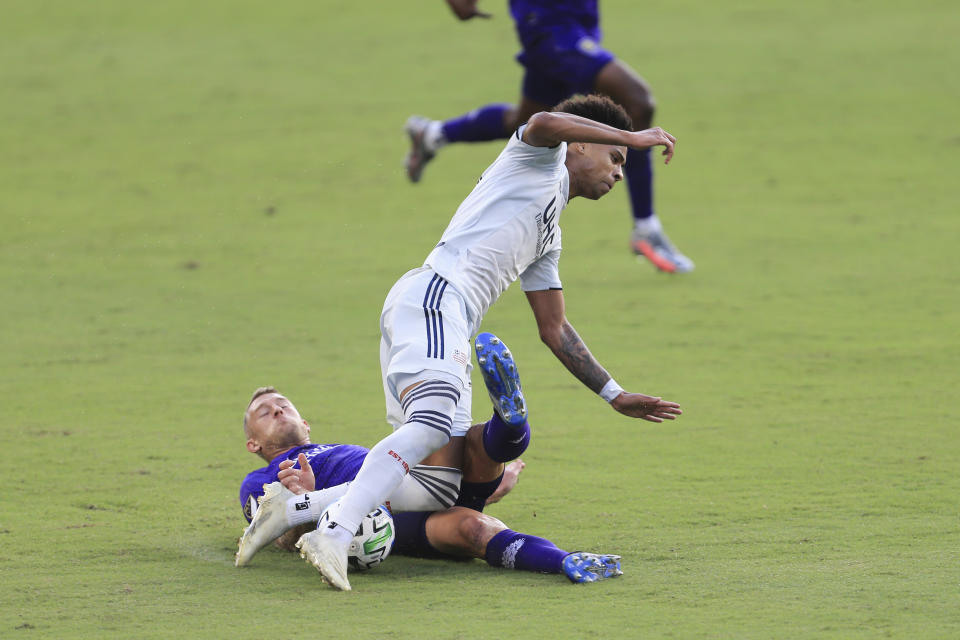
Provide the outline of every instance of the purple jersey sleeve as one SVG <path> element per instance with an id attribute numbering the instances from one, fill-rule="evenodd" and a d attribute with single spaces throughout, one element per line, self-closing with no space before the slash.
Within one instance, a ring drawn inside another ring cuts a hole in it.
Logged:
<path id="1" fill-rule="evenodd" d="M 280 463 L 286 460 L 297 460 L 299 454 L 303 453 L 307 458 L 316 477 L 316 490 L 331 487 L 353 480 L 359 470 L 368 451 L 366 448 L 353 445 L 325 444 L 310 444 L 296 447 L 273 459 L 268 466 L 249 472 L 241 484 L 239 499 L 243 513 L 248 522 L 252 519 L 258 500 L 264 494 L 263 485 L 276 482 Z"/>

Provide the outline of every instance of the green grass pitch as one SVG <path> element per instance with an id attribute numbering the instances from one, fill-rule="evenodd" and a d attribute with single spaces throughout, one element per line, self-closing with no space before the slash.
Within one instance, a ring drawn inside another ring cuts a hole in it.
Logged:
<path id="1" fill-rule="evenodd" d="M 602 3 L 605 43 L 652 83 L 659 106 L 657 122 L 680 139 L 673 164 L 657 167 L 657 207 L 672 237 L 698 264 L 690 276 L 665 277 L 629 255 L 626 193 L 622 187 L 601 202 L 574 201 L 562 217 L 565 250 L 561 266 L 570 318 L 604 365 L 627 387 L 680 401 L 684 418 L 662 426 L 621 418 L 569 376 L 541 344 L 522 294 L 513 288 L 491 311 L 483 328 L 501 334 L 519 359 L 535 433 L 519 488 L 490 512 L 518 530 L 547 536 L 564 548 L 620 552 L 625 576 L 602 584 L 573 586 L 561 577 L 491 569 L 485 564 L 390 559 L 376 571 L 354 577 L 354 593 L 331 592 L 299 557 L 270 549 L 241 571 L 231 565 L 241 523 L 238 482 L 258 461 L 243 449 L 241 411 L 255 386 L 276 384 L 298 404 L 320 442 L 373 443 L 385 433 L 377 353 L 379 308 L 392 281 L 422 260 L 500 143 L 450 147 L 413 187 L 402 174 L 403 122 L 412 113 L 448 118 L 488 102 L 516 100 L 521 75 L 506 2 L 485 1 L 494 20 L 458 23 L 440 2 L 157 2 L 15 0 L 4 4 L 0 26 L 0 390 L 0 638 L 335 637 L 416 638 L 960 638 L 960 330 L 958 66 L 956 2 L 745 2 Z M 475 419 L 486 418 L 486 400 L 477 394 Z"/>

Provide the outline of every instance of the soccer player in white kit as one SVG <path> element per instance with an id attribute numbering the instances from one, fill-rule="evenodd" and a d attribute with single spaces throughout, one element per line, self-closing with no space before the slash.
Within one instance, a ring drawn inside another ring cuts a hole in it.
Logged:
<path id="1" fill-rule="evenodd" d="M 598 200 L 622 180 L 627 150 L 664 146 L 665 163 L 673 157 L 675 139 L 660 127 L 634 132 L 625 111 L 606 97 L 594 95 L 574 97 L 556 106 L 552 112 L 539 112 L 519 128 L 461 205 L 424 265 L 405 274 L 388 293 L 381 317 L 381 361 L 388 416 L 395 431 L 373 447 L 342 500 L 330 507 L 330 523 L 313 540 L 309 558 L 332 587 L 348 591 L 347 548 L 362 519 L 393 491 L 412 467 L 426 460 L 427 464 L 449 466 L 443 449 L 453 435 L 462 435 L 470 428 L 470 342 L 488 308 L 518 278 L 527 296 L 542 339 L 572 374 L 624 415 L 659 422 L 682 414 L 678 404 L 643 394 L 625 392 L 602 367 L 566 319 L 558 263 L 561 250 L 560 213 L 570 199 L 579 196 Z"/>

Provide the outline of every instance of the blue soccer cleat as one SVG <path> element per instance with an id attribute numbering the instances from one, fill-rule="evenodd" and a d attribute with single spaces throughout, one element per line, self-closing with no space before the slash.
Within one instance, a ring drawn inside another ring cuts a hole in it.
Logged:
<path id="1" fill-rule="evenodd" d="M 622 575 L 623 573 L 620 567 L 620 556 L 616 555 L 587 553 L 588 552 L 578 552 L 567 555 L 563 560 L 562 565 L 563 572 L 573 583 L 582 583 L 593 582 Z"/>
<path id="2" fill-rule="evenodd" d="M 490 333 L 481 333 L 476 337 L 475 346 L 477 361 L 495 411 L 506 424 L 518 427 L 523 425 L 527 419 L 527 411 L 522 391 L 517 367 L 508 348 L 499 338 Z"/>

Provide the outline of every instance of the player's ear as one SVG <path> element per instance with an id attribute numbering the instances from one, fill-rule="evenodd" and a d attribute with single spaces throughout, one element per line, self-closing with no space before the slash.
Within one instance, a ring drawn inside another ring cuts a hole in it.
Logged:
<path id="1" fill-rule="evenodd" d="M 251 438 L 247 440 L 246 445 L 247 450 L 251 453 L 255 454 L 259 453 L 262 448 L 258 442 Z"/>
<path id="2" fill-rule="evenodd" d="M 303 420 L 303 422 L 306 428 L 308 433 L 310 432 L 310 427 L 309 423 L 305 420 Z"/>
<path id="3" fill-rule="evenodd" d="M 586 147 L 585 143 L 579 143 L 577 145 L 578 151 L 581 155 L 586 153 Z"/>

